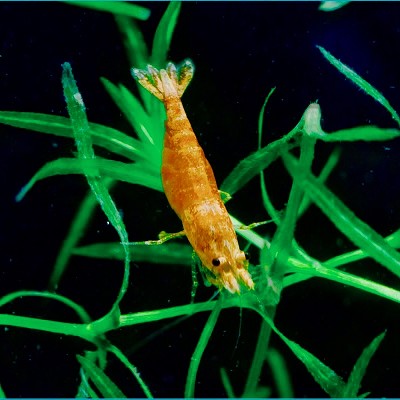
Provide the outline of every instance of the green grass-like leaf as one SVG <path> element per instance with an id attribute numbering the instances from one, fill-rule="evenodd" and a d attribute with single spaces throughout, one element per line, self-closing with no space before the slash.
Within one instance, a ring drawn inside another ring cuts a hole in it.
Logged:
<path id="1" fill-rule="evenodd" d="M 58 286 L 60 280 L 66 269 L 73 250 L 85 233 L 89 223 L 90 219 L 92 216 L 98 203 L 96 198 L 90 189 L 81 203 L 72 221 L 68 232 L 57 256 L 49 282 L 48 286 L 49 290 L 55 290 Z M 104 179 L 103 183 L 109 191 L 115 182 L 111 179 Z"/>
<path id="2" fill-rule="evenodd" d="M 130 18 L 123 16 L 116 15 L 115 19 L 120 31 L 123 36 L 123 40 L 125 47 L 127 55 L 131 65 L 141 69 L 146 67 L 149 60 L 148 50 L 146 44 L 145 40 L 142 33 L 138 27 L 135 21 Z"/>
<path id="3" fill-rule="evenodd" d="M 123 1 L 114 1 L 110 2 L 98 1 L 66 1 L 68 4 L 86 8 L 94 9 L 98 11 L 108 12 L 113 14 L 126 16 L 140 20 L 147 20 L 150 15 L 150 10 L 142 6 L 130 3 Z"/>
<path id="4" fill-rule="evenodd" d="M 321 46 L 317 46 L 323 55 L 335 68 L 349 79 L 367 94 L 373 98 L 378 102 L 390 113 L 392 117 L 397 123 L 400 127 L 400 117 L 384 96 L 376 89 L 348 66 L 344 64 L 336 58 L 330 53 Z"/>
<path id="5" fill-rule="evenodd" d="M 265 181 L 264 174 L 264 169 L 260 173 L 260 185 L 262 198 L 264 207 L 268 214 L 274 221 L 278 225 L 280 221 L 279 213 L 275 209 L 268 194 Z M 260 111 L 258 121 L 258 145 L 257 150 L 260 151 L 262 147 L 263 127 L 265 110 L 270 98 L 274 92 L 276 88 L 272 88 L 265 99 Z"/>
<path id="6" fill-rule="evenodd" d="M 262 369 L 265 364 L 266 357 L 269 350 L 268 345 L 271 334 L 271 327 L 268 321 L 262 321 L 261 327 L 258 334 L 258 337 L 252 361 L 247 376 L 242 397 L 247 398 L 255 396 L 258 390 L 259 385 L 258 378 L 261 374 Z"/>
<path id="7" fill-rule="evenodd" d="M 0 111 L 0 123 L 15 127 L 43 133 L 72 138 L 74 137 L 70 119 L 60 116 L 46 114 L 25 112 Z M 131 160 L 143 160 L 143 146 L 141 142 L 113 128 L 94 123 L 89 123 L 89 133 L 94 145 L 100 146 L 119 155 L 123 156 Z"/>
<path id="8" fill-rule="evenodd" d="M 180 265 L 190 266 L 192 262 L 192 248 L 189 244 L 167 243 L 161 245 L 155 245 L 151 246 L 143 244 L 137 244 L 129 246 L 131 257 L 135 262 L 139 262 L 160 263 L 161 259 L 163 264 Z M 80 247 L 78 247 L 73 250 L 73 254 L 75 255 L 98 258 L 124 260 L 124 251 L 120 243 L 99 243 Z"/>
<path id="9" fill-rule="evenodd" d="M 254 177 L 271 164 L 279 157 L 282 151 L 286 151 L 294 147 L 296 145 L 287 143 L 287 137 L 274 142 L 261 149 L 242 160 L 238 164 L 223 182 L 220 189 L 231 194 L 232 196 Z"/>
<path id="10" fill-rule="evenodd" d="M 299 274 L 288 276 L 283 279 L 283 287 L 287 287 L 293 284 L 298 283 L 311 277 L 319 277 L 337 282 L 346 285 L 365 291 L 372 294 L 377 295 L 400 304 L 400 291 L 391 288 L 387 286 L 346 272 L 331 268 L 329 268 L 315 260 L 309 263 L 305 263 L 292 257 L 288 261 L 290 264 L 290 269 L 294 272 L 299 272 Z"/>
<path id="11" fill-rule="evenodd" d="M 82 97 L 77 87 L 76 82 L 73 76 L 71 67 L 67 62 L 63 66 L 62 80 L 64 93 L 74 133 L 75 140 L 78 150 L 78 156 L 80 160 L 94 160 L 95 156 L 89 132 L 89 127 L 83 102 Z M 126 243 L 128 243 L 128 235 L 122 219 L 108 191 L 107 187 L 99 177 L 86 174 L 87 180 L 103 211 L 112 225 L 116 230 L 125 249 L 124 272 L 124 277 L 118 297 L 111 310 L 110 315 L 114 313 L 123 297 L 127 289 L 129 279 L 130 255 Z"/>
<path id="12" fill-rule="evenodd" d="M 139 184 L 158 191 L 163 191 L 160 175 L 151 170 L 148 170 L 140 164 L 129 164 L 117 161 L 99 158 L 85 159 L 60 158 L 45 164 L 30 180 L 21 190 L 16 197 L 16 201 L 21 201 L 27 193 L 38 181 L 53 176 L 60 175 L 81 174 L 94 180 L 99 180 L 99 185 L 103 177 L 107 177 L 133 184 Z M 114 213 L 113 208 L 108 201 L 104 203 L 113 214 L 112 218 L 118 220 Z M 105 187 L 104 182 L 100 186 Z"/>
<path id="13" fill-rule="evenodd" d="M 113 381 L 94 363 L 90 360 L 77 354 L 77 358 L 83 369 L 88 378 L 92 381 L 96 388 L 101 394 L 105 398 L 127 398 L 123 393 Z"/>
<path id="14" fill-rule="evenodd" d="M 236 398 L 235 394 L 234 393 L 233 388 L 226 370 L 225 368 L 221 368 L 220 371 L 221 380 L 227 395 L 227 398 Z"/>
<path id="15" fill-rule="evenodd" d="M 148 132 L 152 132 L 152 126 L 153 122 L 138 100 L 122 85 L 118 87 L 103 77 L 101 80 L 105 88 L 119 108 L 128 120 L 141 140 L 146 145 L 154 145 L 154 141 Z"/>
<path id="16" fill-rule="evenodd" d="M 169 3 L 166 11 L 163 16 L 157 28 L 154 36 L 150 64 L 157 68 L 164 68 L 166 64 L 167 58 L 167 52 L 170 47 L 171 42 L 173 33 L 175 28 L 180 11 L 181 7 L 181 1 L 173 1 Z"/>
<path id="17" fill-rule="evenodd" d="M 315 138 L 327 142 L 359 141 L 386 141 L 394 139 L 400 137 L 400 131 L 396 129 L 384 129 L 374 126 L 360 126 L 358 127 L 341 130 L 329 134 L 319 135 L 311 135 Z"/>
<path id="18" fill-rule="evenodd" d="M 69 299 L 64 296 L 58 294 L 46 292 L 30 291 L 17 291 L 6 295 L 0 298 L 0 307 L 4 306 L 4 305 L 17 299 L 21 299 L 27 297 L 39 297 L 58 301 L 64 304 L 68 307 L 74 310 L 83 323 L 90 323 L 91 319 L 89 315 L 84 308 L 75 302 Z"/>
<path id="19" fill-rule="evenodd" d="M 299 164 L 291 155 L 284 155 L 285 163 L 294 179 L 299 182 L 310 198 L 333 223 L 344 234 L 356 245 L 368 254 L 379 263 L 384 266 L 397 276 L 400 277 L 400 254 L 385 242 L 384 238 L 362 221 L 349 209 L 344 204 L 341 200 L 323 185 L 310 173 L 299 168 Z"/>
<path id="20" fill-rule="evenodd" d="M 185 398 L 194 398 L 194 393 L 197 374 L 201 359 L 207 345 L 209 341 L 218 319 L 221 310 L 222 300 L 222 296 L 215 304 L 215 306 L 208 319 L 205 325 L 190 361 L 185 388 Z"/>
<path id="21" fill-rule="evenodd" d="M 359 391 L 361 386 L 361 382 L 364 377 L 367 368 L 369 364 L 372 357 L 380 345 L 385 336 L 386 332 L 383 332 L 374 339 L 363 351 L 361 355 L 354 366 L 344 390 L 342 397 L 349 398 L 354 398 L 359 396 Z"/>
<path id="22" fill-rule="evenodd" d="M 319 359 L 296 343 L 288 338 L 278 330 L 270 318 L 266 314 L 262 313 L 264 319 L 271 327 L 276 334 L 280 337 L 296 356 L 306 367 L 315 380 L 321 387 L 322 389 L 332 397 L 338 397 L 339 394 L 343 392 L 345 384 L 342 378 L 338 375 L 330 368 L 320 361 Z"/>
<path id="23" fill-rule="evenodd" d="M 271 369 L 277 389 L 279 399 L 280 398 L 293 398 L 294 396 L 292 385 L 290 378 L 290 374 L 284 358 L 276 349 L 270 348 L 267 354 L 267 361 Z"/>
<path id="24" fill-rule="evenodd" d="M 126 52 L 131 66 L 141 69 L 145 69 L 150 62 L 149 53 L 143 35 L 136 22 L 129 18 L 121 16 L 115 16 L 116 22 L 123 36 Z M 138 91 L 146 109 L 149 113 L 155 105 L 157 100 L 144 88 L 136 81 Z"/>
<path id="25" fill-rule="evenodd" d="M 0 314 L 0 325 L 5 326 L 12 326 L 21 328 L 30 329 L 52 333 L 63 335 L 67 335 L 79 337 L 92 343 L 96 343 L 98 339 L 98 333 L 91 331 L 87 329 L 87 324 L 79 324 L 55 321 L 29 317 L 6 314 Z"/>
<path id="26" fill-rule="evenodd" d="M 108 350 L 112 352 L 122 363 L 132 374 L 139 384 L 147 398 L 153 398 L 153 396 L 150 390 L 141 377 L 140 374 L 137 369 L 128 359 L 116 346 L 112 345 L 108 346 Z"/>

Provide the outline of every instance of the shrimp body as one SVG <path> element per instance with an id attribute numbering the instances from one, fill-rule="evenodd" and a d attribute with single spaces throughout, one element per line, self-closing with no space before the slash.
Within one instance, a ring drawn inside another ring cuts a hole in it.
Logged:
<path id="1" fill-rule="evenodd" d="M 171 62 L 165 69 L 158 70 L 149 65 L 146 70 L 133 69 L 132 74 L 140 84 L 164 103 L 167 115 L 161 171 L 163 187 L 170 205 L 182 221 L 184 231 L 190 243 L 200 259 L 204 267 L 208 269 L 207 279 L 213 284 L 220 288 L 225 288 L 233 293 L 240 293 L 240 284 L 250 289 L 254 289 L 254 283 L 247 269 L 248 265 L 244 252 L 240 250 L 236 234 L 231 220 L 219 194 L 217 185 L 212 168 L 205 156 L 203 150 L 199 144 L 187 117 L 180 98 L 193 76 L 194 67 L 190 60 L 186 60 L 178 70 Z"/>

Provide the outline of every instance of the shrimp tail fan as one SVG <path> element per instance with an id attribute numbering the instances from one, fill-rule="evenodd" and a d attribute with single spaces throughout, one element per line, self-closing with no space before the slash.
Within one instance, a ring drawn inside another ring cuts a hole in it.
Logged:
<path id="1" fill-rule="evenodd" d="M 194 65 L 191 60 L 187 59 L 177 66 L 172 63 L 168 63 L 166 69 L 161 69 L 159 70 L 149 64 L 146 69 L 131 68 L 132 75 L 137 82 L 157 98 L 163 102 L 168 98 L 181 97 L 189 84 L 194 74 Z"/>

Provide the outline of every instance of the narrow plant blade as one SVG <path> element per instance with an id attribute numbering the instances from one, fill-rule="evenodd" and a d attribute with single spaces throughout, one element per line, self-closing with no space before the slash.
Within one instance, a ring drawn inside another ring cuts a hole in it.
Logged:
<path id="1" fill-rule="evenodd" d="M 59 158 L 44 165 L 30 180 L 21 190 L 16 197 L 16 201 L 21 201 L 27 193 L 38 181 L 52 176 L 74 174 L 81 174 L 94 179 L 103 179 L 99 177 L 109 177 L 113 179 L 130 183 L 142 185 L 157 191 L 163 191 L 160 175 L 157 172 L 148 170 L 140 164 L 127 164 L 122 162 L 98 158 L 92 159 Z M 108 205 L 108 201 L 104 204 Z"/>
<path id="2" fill-rule="evenodd" d="M 70 119 L 60 116 L 46 114 L 26 112 L 0 111 L 0 123 L 19 128 L 26 129 L 43 133 L 72 138 L 74 137 Z M 139 160 L 143 159 L 143 144 L 139 141 L 113 128 L 94 123 L 89 123 L 89 132 L 94 144 L 133 160 Z"/>
<path id="3" fill-rule="evenodd" d="M 130 18 L 124 16 L 116 15 L 115 18 L 117 24 L 120 31 L 123 36 L 123 39 L 127 55 L 131 66 L 139 69 L 145 68 L 149 61 L 148 51 L 144 37 L 137 24 L 137 23 Z"/>
<path id="4" fill-rule="evenodd" d="M 148 159 L 155 158 L 157 165 L 161 165 L 161 153 L 163 146 L 163 142 L 165 130 L 165 125 L 166 115 L 164 105 L 153 96 L 155 101 L 151 108 L 151 112 L 146 119 L 144 117 L 143 119 L 136 117 L 139 121 L 139 124 L 142 132 L 139 136 L 142 142 L 144 143 L 148 142 L 154 146 L 150 148 L 151 153 L 146 155 Z M 120 83 L 119 87 L 123 100 L 127 107 L 135 112 L 138 107 L 138 101 L 134 95 L 124 86 Z M 155 153 L 154 157 L 151 157 L 153 153 Z"/>
<path id="5" fill-rule="evenodd" d="M 353 128 L 346 129 L 327 134 L 321 135 L 311 135 L 316 139 L 318 139 L 327 142 L 360 141 L 385 141 L 394 139 L 400 137 L 400 131 L 396 129 L 385 129 L 374 126 L 361 126 Z"/>
<path id="6" fill-rule="evenodd" d="M 341 397 L 348 398 L 354 398 L 359 397 L 359 391 L 361 386 L 361 382 L 364 377 L 367 368 L 369 364 L 371 359 L 380 345 L 385 336 L 386 332 L 383 332 L 374 339 L 363 351 L 361 355 L 354 366 L 348 381 L 346 385 L 343 393 Z"/>
<path id="7" fill-rule="evenodd" d="M 144 69 L 150 62 L 149 54 L 144 37 L 137 23 L 130 18 L 116 15 L 115 19 L 120 31 L 123 36 L 126 53 L 131 67 L 142 69 Z M 137 82 L 136 82 L 140 97 L 144 104 L 146 110 L 150 111 L 156 100 L 152 94 L 151 94 Z"/>
<path id="8" fill-rule="evenodd" d="M 17 299 L 21 299 L 25 297 L 39 297 L 53 300 L 58 301 L 62 303 L 68 307 L 74 310 L 77 315 L 83 323 L 87 323 L 91 322 L 91 318 L 84 308 L 72 300 L 64 296 L 55 293 L 34 291 L 16 291 L 8 294 L 0 298 L 0 307 L 1 307 Z"/>
<path id="9" fill-rule="evenodd" d="M 147 398 L 153 398 L 153 396 L 150 391 L 150 390 L 141 377 L 139 372 L 137 369 L 128 359 L 116 346 L 112 345 L 109 346 L 109 351 L 112 352 L 133 375 L 141 387 Z"/>
<path id="10" fill-rule="evenodd" d="M 267 361 L 269 365 L 274 378 L 273 379 L 275 383 L 277 390 L 279 398 L 294 398 L 294 394 L 292 384 L 290 377 L 289 370 L 287 366 L 284 358 L 276 349 L 270 348 L 267 354 Z"/>
<path id="11" fill-rule="evenodd" d="M 328 269 L 331 276 L 329 279 L 331 279 L 341 283 L 355 287 L 362 290 L 366 290 L 373 294 L 378 295 L 396 302 L 400 302 L 400 293 L 384 285 L 380 285 L 374 282 L 366 280 L 362 280 L 362 278 L 356 277 L 357 280 L 361 279 L 358 283 L 354 281 L 354 275 L 349 275 L 345 272 L 341 271 L 339 276 L 332 273 L 333 269 L 343 266 L 349 263 L 357 261 L 369 257 L 363 250 L 359 249 L 328 259 L 322 263 Z M 295 273 L 284 278 L 284 287 L 289 286 L 309 279 L 316 275 L 310 275 L 308 276 L 303 273 Z M 391 246 L 397 249 L 400 249 L 400 229 L 383 239 Z"/>
<path id="12" fill-rule="evenodd" d="M 338 397 L 343 391 L 345 383 L 342 378 L 338 375 L 330 368 L 323 363 L 316 357 L 312 354 L 293 341 L 289 339 L 282 333 L 278 329 L 270 318 L 265 313 L 261 313 L 265 321 L 270 325 L 273 330 L 284 342 L 304 365 L 322 389 L 332 397 Z"/>
<path id="13" fill-rule="evenodd" d="M 237 165 L 224 181 L 221 186 L 221 190 L 227 192 L 232 196 L 246 184 L 255 176 L 265 169 L 280 156 L 281 152 L 286 151 L 294 147 L 296 144 L 289 144 L 284 140 L 279 140 L 274 142 L 273 142 L 240 161 Z"/>
<path id="14" fill-rule="evenodd" d="M 222 298 L 221 296 L 215 304 L 215 306 L 208 319 L 205 325 L 195 349 L 190 362 L 185 388 L 185 398 L 194 398 L 194 393 L 197 374 L 201 359 L 207 345 L 210 339 L 212 333 L 215 327 L 222 308 Z"/>
<path id="15" fill-rule="evenodd" d="M 91 190 L 89 190 L 72 220 L 69 230 L 63 242 L 60 250 L 57 256 L 49 282 L 48 287 L 50 291 L 55 291 L 57 288 L 60 280 L 66 269 L 73 250 L 86 231 L 90 220 L 98 203 L 96 198 Z M 112 179 L 104 179 L 103 184 L 110 190 L 115 183 Z"/>
<path id="16" fill-rule="evenodd" d="M 345 0 L 333 1 L 327 0 L 329 1 L 322 1 L 319 6 L 318 9 L 321 11 L 329 12 L 334 11 L 344 6 L 350 2 L 350 0 Z"/>
<path id="17" fill-rule="evenodd" d="M 358 247 L 364 251 L 370 256 L 397 276 L 400 277 L 400 254 L 384 240 L 384 238 L 375 231 L 368 225 L 357 217 L 339 198 L 316 179 L 312 174 L 300 169 L 298 163 L 293 156 L 288 154 L 284 156 L 285 165 L 295 180 L 299 182 L 309 197 L 333 223 L 340 231 L 344 234 Z"/>
<path id="18" fill-rule="evenodd" d="M 192 248 L 189 244 L 169 243 L 165 243 L 161 245 L 132 244 L 129 248 L 132 260 L 139 262 L 145 262 L 159 264 L 183 265 L 190 266 L 192 262 Z M 74 255 L 96 258 L 112 259 L 123 260 L 124 256 L 124 251 L 120 243 L 99 243 L 80 247 L 73 249 Z"/>
<path id="19" fill-rule="evenodd" d="M 344 64 L 336 58 L 330 53 L 321 46 L 317 46 L 317 47 L 323 55 L 335 68 L 349 79 L 367 94 L 373 98 L 378 102 L 390 113 L 392 117 L 397 123 L 400 127 L 400 118 L 397 113 L 384 96 L 376 89 L 348 66 Z"/>
<path id="20" fill-rule="evenodd" d="M 154 67 L 159 68 L 165 68 L 167 57 L 167 53 L 169 49 L 173 34 L 181 8 L 181 1 L 173 1 L 169 3 L 169 4 L 157 28 L 153 41 L 152 51 L 151 58 L 151 63 Z"/>
<path id="21" fill-rule="evenodd" d="M 126 91 L 123 95 L 121 88 L 113 84 L 105 78 L 101 78 L 101 81 L 113 100 L 133 127 L 139 138 L 145 145 L 153 144 L 153 140 L 149 133 L 149 127 L 151 124 L 150 118 L 143 108 L 140 102 L 132 95 L 127 100 Z"/>
<path id="22" fill-rule="evenodd" d="M 78 150 L 78 155 L 81 160 L 94 159 L 95 155 L 89 133 L 89 127 L 83 101 L 75 80 L 73 76 L 71 67 L 69 63 L 63 63 L 63 69 L 62 80 L 63 88 L 68 110 L 73 128 L 76 143 Z M 128 286 L 130 267 L 130 255 L 125 243 L 128 243 L 128 235 L 124 223 L 118 210 L 102 180 L 96 176 L 86 175 L 87 180 L 103 211 L 114 228 L 116 230 L 125 249 L 124 274 L 122 285 L 116 301 L 113 305 L 110 311 L 110 315 L 116 311 L 120 302 L 125 294 Z"/>
<path id="23" fill-rule="evenodd" d="M 113 14 L 122 15 L 140 20 L 147 20 L 150 15 L 150 10 L 142 6 L 122 1 L 109 2 L 99 1 L 65 1 L 65 3 L 85 8 L 89 8 L 94 9 L 98 11 L 108 12 Z"/>
<path id="24" fill-rule="evenodd" d="M 299 274 L 295 274 L 285 277 L 283 281 L 283 286 L 287 287 L 291 285 L 305 280 L 311 277 L 319 277 L 330 280 L 359 289 L 372 294 L 377 295 L 400 304 L 400 291 L 393 289 L 392 288 L 358 276 L 340 270 L 327 267 L 317 261 L 307 264 L 291 257 L 289 260 L 291 270 L 295 272 L 299 272 Z"/>
<path id="25" fill-rule="evenodd" d="M 77 354 L 77 358 L 82 367 L 87 375 L 104 398 L 127 398 L 123 393 L 113 381 L 94 363 L 90 360 Z"/>
<path id="26" fill-rule="evenodd" d="M 235 394 L 234 393 L 233 388 L 228 375 L 225 368 L 221 368 L 220 371 L 221 380 L 228 398 L 236 398 Z"/>

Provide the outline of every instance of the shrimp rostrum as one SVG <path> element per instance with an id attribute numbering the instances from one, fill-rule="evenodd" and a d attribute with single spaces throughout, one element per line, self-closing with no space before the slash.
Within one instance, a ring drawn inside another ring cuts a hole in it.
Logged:
<path id="1" fill-rule="evenodd" d="M 132 75 L 140 84 L 164 104 L 167 116 L 161 170 L 163 187 L 170 205 L 182 221 L 184 232 L 193 248 L 199 257 L 204 267 L 208 270 L 206 276 L 210 282 L 220 288 L 224 288 L 233 293 L 240 293 L 241 285 L 249 289 L 254 289 L 254 283 L 248 271 L 248 263 L 244 252 L 240 250 L 233 224 L 221 199 L 213 171 L 194 133 L 181 102 L 181 97 L 193 77 L 194 65 L 190 60 L 185 60 L 178 68 L 170 62 L 165 69 L 158 70 L 148 64 L 147 70 L 132 69 Z"/>

